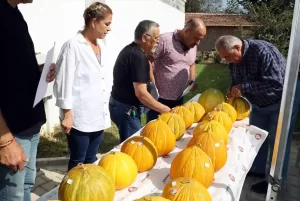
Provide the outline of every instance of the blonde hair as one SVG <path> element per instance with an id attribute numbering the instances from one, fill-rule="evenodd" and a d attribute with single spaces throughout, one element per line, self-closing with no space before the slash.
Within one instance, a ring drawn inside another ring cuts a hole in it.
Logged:
<path id="1" fill-rule="evenodd" d="M 88 6 L 85 10 L 83 15 L 85 23 L 85 27 L 87 27 L 94 18 L 98 20 L 102 20 L 106 18 L 108 14 L 113 14 L 111 8 L 105 4 L 100 2 L 94 2 L 96 3 L 92 3 L 89 7 Z"/>

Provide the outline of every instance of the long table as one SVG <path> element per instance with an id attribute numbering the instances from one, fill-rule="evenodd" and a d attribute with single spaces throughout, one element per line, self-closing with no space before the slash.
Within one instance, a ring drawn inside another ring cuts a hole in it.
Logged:
<path id="1" fill-rule="evenodd" d="M 227 146 L 228 154 L 228 158 L 224 167 L 215 174 L 214 182 L 208 189 L 213 201 L 226 201 L 239 200 L 244 182 L 247 174 L 261 146 L 268 134 L 267 132 L 249 124 L 249 119 L 247 118 L 243 120 L 235 122 L 229 135 L 229 142 Z M 169 173 L 171 164 L 174 158 L 181 150 L 185 148 L 192 136 L 193 128 L 198 124 L 194 124 L 191 128 L 187 129 L 182 139 L 176 143 L 176 146 L 172 152 L 165 156 L 159 157 L 155 166 L 148 172 L 139 173 L 134 183 L 125 189 L 116 191 L 114 201 L 131 201 L 146 195 L 160 195 L 165 185 L 170 179 Z M 58 200 L 58 186 L 52 190 L 39 198 L 38 201 Z M 114 151 L 120 151 L 121 144 L 111 150 Z M 197 101 L 200 95 L 199 93 L 190 101 Z M 140 135 L 141 130 L 134 134 L 135 135 Z M 94 163 L 98 163 L 99 159 Z"/>

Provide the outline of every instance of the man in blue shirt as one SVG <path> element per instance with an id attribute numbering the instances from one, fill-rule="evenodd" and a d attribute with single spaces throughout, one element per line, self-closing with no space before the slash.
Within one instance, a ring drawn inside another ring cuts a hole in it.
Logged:
<path id="1" fill-rule="evenodd" d="M 219 38 L 216 42 L 216 49 L 221 57 L 222 58 L 229 62 L 230 75 L 232 80 L 231 87 L 228 91 L 228 95 L 236 97 L 242 95 L 248 99 L 252 105 L 252 112 L 250 116 L 250 124 L 258 127 L 269 132 L 268 137 L 263 144 L 260 149 L 249 173 L 255 176 L 264 177 L 267 179 L 270 169 L 270 165 L 272 158 L 277 126 L 283 88 L 286 65 L 286 61 L 284 57 L 274 45 L 262 40 L 242 40 L 234 36 L 227 35 Z M 267 180 L 251 186 L 251 190 L 260 194 L 266 194 L 268 186 Z M 283 172 L 283 177 L 286 177 L 286 173 Z M 270 148 L 270 156 L 267 155 Z"/>

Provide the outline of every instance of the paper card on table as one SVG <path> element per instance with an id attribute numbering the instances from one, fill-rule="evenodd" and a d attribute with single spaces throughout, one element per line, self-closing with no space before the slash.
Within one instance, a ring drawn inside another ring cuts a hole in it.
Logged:
<path id="1" fill-rule="evenodd" d="M 47 75 L 50 69 L 51 64 L 53 63 L 54 51 L 55 47 L 55 43 L 54 42 L 54 46 L 48 51 L 44 65 L 43 69 L 38 86 L 34 102 L 33 107 L 35 107 L 44 97 L 47 91 L 48 84 L 46 80 L 47 79 Z"/>

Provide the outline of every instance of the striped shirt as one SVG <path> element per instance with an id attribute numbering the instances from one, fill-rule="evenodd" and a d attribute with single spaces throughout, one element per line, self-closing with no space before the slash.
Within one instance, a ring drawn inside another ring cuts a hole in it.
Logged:
<path id="1" fill-rule="evenodd" d="M 268 106 L 279 102 L 281 99 L 283 89 L 285 72 L 286 66 L 286 60 L 277 48 L 273 45 L 265 41 L 259 40 L 244 40 L 244 52 L 243 57 L 240 63 L 236 64 L 229 64 L 230 73 L 232 80 L 232 86 L 239 84 L 241 84 L 241 90 L 243 94 L 251 103 L 256 105 L 262 107 Z"/>

